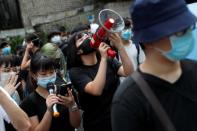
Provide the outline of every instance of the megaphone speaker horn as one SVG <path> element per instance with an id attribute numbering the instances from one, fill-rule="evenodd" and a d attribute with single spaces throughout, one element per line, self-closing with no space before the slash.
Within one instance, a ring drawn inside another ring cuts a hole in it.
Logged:
<path id="1" fill-rule="evenodd" d="M 114 33 L 119 32 L 121 32 L 124 28 L 125 26 L 124 21 L 120 14 L 119 15 L 116 11 L 109 9 L 104 9 L 100 11 L 99 14 L 98 18 L 99 20 L 100 25 L 107 31 L 110 32 Z M 105 22 L 108 21 L 107 23 Z"/>

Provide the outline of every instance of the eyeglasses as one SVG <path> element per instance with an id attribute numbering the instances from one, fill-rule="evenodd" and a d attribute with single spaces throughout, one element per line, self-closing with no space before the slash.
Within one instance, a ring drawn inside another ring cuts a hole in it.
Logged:
<path id="1" fill-rule="evenodd" d="M 194 25 L 190 26 L 190 27 L 183 30 L 179 32 L 176 32 L 174 35 L 178 37 L 180 37 L 184 35 L 189 31 L 191 31 L 195 29 L 196 27 L 196 25 Z"/>

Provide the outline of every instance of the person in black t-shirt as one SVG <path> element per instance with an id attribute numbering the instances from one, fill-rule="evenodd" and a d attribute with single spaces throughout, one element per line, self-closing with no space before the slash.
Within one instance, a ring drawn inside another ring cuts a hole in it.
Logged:
<path id="1" fill-rule="evenodd" d="M 31 92 L 33 92 L 36 87 L 36 85 L 32 82 L 30 81 L 33 81 L 29 79 L 31 79 L 29 72 L 29 67 L 31 59 L 32 56 L 38 53 L 39 53 L 40 48 L 42 45 L 42 43 L 38 35 L 34 33 L 31 33 L 26 36 L 25 41 L 26 46 L 25 51 L 20 67 L 20 75 L 22 79 L 24 87 L 24 97 L 28 96 Z"/>
<path id="2" fill-rule="evenodd" d="M 107 53 L 109 46 L 105 43 L 101 43 L 99 47 L 100 55 L 101 58 L 99 59 L 96 54 L 96 49 L 91 48 L 89 43 L 91 38 L 86 32 L 79 32 L 81 33 L 74 34 L 71 38 L 68 47 L 70 49 L 67 56 L 67 61 L 73 66 L 70 70 L 70 78 L 74 86 L 79 92 L 79 96 L 80 104 L 84 112 L 83 115 L 83 126 L 85 131 L 110 131 L 111 127 L 110 114 L 111 102 L 113 95 L 116 89 L 119 84 L 119 75 L 126 76 L 130 74 L 132 70 L 131 62 L 122 44 L 121 39 L 118 34 L 111 34 L 109 38 L 114 44 L 116 48 L 120 51 L 120 55 L 122 60 L 122 66 L 116 59 L 108 58 Z"/>
<path id="3" fill-rule="evenodd" d="M 196 23 L 197 19 L 187 8 L 184 0 L 144 0 L 139 1 L 135 1 L 131 10 L 131 14 L 133 22 L 134 41 L 141 44 L 145 47 L 146 59 L 139 67 L 138 71 L 151 88 L 160 102 L 176 129 L 178 131 L 197 131 L 197 91 L 196 87 L 197 83 L 197 62 L 195 61 L 185 60 L 186 56 L 190 53 L 197 41 L 197 36 L 194 36 L 194 30 L 193 26 Z M 128 77 L 120 86 L 115 93 L 112 104 L 112 125 L 113 131 L 163 131 L 165 129 L 156 114 L 136 83 L 131 77 Z"/>
<path id="4" fill-rule="evenodd" d="M 79 127 L 80 125 L 80 113 L 75 102 L 74 98 L 70 89 L 68 89 L 68 92 L 66 96 L 51 94 L 47 91 L 47 83 L 51 82 L 52 83 L 54 84 L 56 80 L 57 74 L 56 76 L 54 60 L 40 53 L 36 53 L 31 60 L 30 67 L 31 77 L 36 81 L 37 85 L 37 87 L 34 92 L 33 92 L 22 102 L 20 106 L 28 115 L 30 119 L 32 126 L 32 130 L 47 131 L 74 131 L 74 127 Z M 61 116 L 57 117 L 53 117 L 52 114 L 52 106 L 57 103 L 57 108 Z"/>
<path id="5" fill-rule="evenodd" d="M 25 39 L 26 44 L 26 48 L 25 51 L 21 65 L 21 70 L 25 70 L 29 68 L 30 61 L 31 61 L 30 57 L 31 57 L 38 52 L 39 52 L 40 48 L 42 45 L 42 43 L 40 39 L 37 34 L 33 33 L 29 34 L 28 34 Z"/>

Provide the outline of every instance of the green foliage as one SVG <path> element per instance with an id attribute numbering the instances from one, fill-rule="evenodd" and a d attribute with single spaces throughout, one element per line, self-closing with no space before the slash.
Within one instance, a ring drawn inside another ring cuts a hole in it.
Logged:
<path id="1" fill-rule="evenodd" d="M 14 37 L 10 37 L 9 40 L 10 45 L 12 49 L 12 53 L 15 53 L 17 45 L 22 45 L 24 38 L 20 36 L 16 36 Z"/>

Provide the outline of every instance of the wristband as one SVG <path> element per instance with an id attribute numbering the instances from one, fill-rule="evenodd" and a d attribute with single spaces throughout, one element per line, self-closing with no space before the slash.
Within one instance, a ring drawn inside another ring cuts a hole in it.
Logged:
<path id="1" fill-rule="evenodd" d="M 69 111 L 72 112 L 73 112 L 78 110 L 78 105 L 77 107 L 76 101 L 70 108 L 69 106 Z"/>

